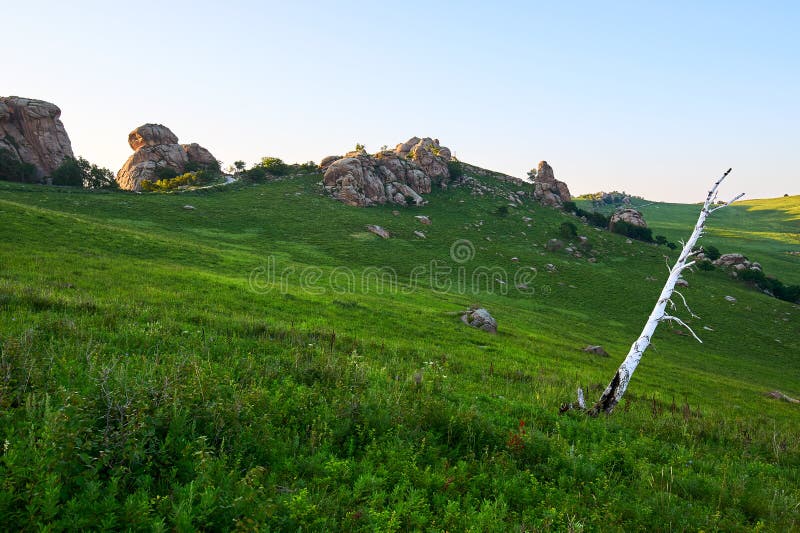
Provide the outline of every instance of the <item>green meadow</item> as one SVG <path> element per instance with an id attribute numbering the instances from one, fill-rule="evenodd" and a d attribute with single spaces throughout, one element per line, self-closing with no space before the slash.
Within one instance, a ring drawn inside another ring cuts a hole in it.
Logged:
<path id="1" fill-rule="evenodd" d="M 466 187 L 433 192 L 424 207 L 350 208 L 323 195 L 319 174 L 309 173 L 258 185 L 238 184 L 195 192 L 138 194 L 0 183 L 0 521 L 7 530 L 254 531 L 800 531 L 800 406 L 766 397 L 773 389 L 800 398 L 800 307 L 771 298 L 717 270 L 690 272 L 683 293 L 698 319 L 680 307 L 675 311 L 703 338 L 700 344 L 677 325 L 662 323 L 623 400 L 612 415 L 591 418 L 577 411 L 559 412 L 583 386 L 590 402 L 597 399 L 642 328 L 677 252 L 582 225 L 577 218 L 531 202 L 513 208 L 500 196 L 474 196 Z M 800 249 L 800 196 L 739 203 L 712 215 L 704 243 L 744 254 L 787 283 L 800 283 L 800 258 L 785 252 Z M 643 209 L 649 225 L 672 241 L 687 237 L 697 217 L 698 205 L 656 204 Z M 592 246 L 581 258 L 544 248 L 568 220 Z M 497 335 L 467 327 L 458 316 L 472 305 L 486 307 L 499 322 Z M 370 223 L 385 227 L 393 236 L 383 240 L 365 229 Z M 590 343 L 603 345 L 610 358 L 582 352 Z M 479 178 L 498 190 L 513 186 L 489 178 Z M 423 225 L 414 216 L 427 214 L 433 224 Z"/>

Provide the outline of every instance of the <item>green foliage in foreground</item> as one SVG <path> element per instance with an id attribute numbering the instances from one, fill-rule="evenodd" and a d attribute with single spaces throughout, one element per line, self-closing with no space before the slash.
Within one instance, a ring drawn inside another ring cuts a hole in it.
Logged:
<path id="1" fill-rule="evenodd" d="M 800 396 L 798 308 L 735 284 L 721 271 L 693 273 L 684 294 L 700 318 L 690 322 L 706 341 L 702 345 L 662 324 L 618 412 L 609 418 L 557 413 L 580 383 L 596 398 L 635 338 L 660 289 L 666 250 L 581 225 L 578 232 L 589 236 L 596 263 L 544 251 L 543 244 L 575 217 L 530 204 L 497 217 L 495 199 L 473 197 L 465 190 L 435 191 L 425 208 L 349 208 L 319 194 L 319 174 L 263 184 L 171 195 L 144 195 L 0 184 L 0 510 L 4 528 L 32 530 L 336 530 L 372 531 L 647 530 L 793 531 L 800 527 L 800 439 L 797 406 L 765 398 L 768 389 Z M 485 305 L 500 322 L 497 336 L 465 327 L 453 313 L 474 304 Z M 470 280 L 466 290 L 411 272 L 433 261 Z M 374 266 L 396 271 L 399 288 L 378 284 Z M 525 291 L 491 281 L 528 271 Z M 414 238 L 419 213 L 432 217 L 424 241 Z M 385 241 L 365 231 L 365 224 L 384 225 L 394 236 Z M 599 342 L 613 355 L 600 359 L 579 349 Z M 473 255 L 465 260 L 453 252 L 455 242 L 469 241 Z M 196 210 L 183 210 L 188 197 Z"/>

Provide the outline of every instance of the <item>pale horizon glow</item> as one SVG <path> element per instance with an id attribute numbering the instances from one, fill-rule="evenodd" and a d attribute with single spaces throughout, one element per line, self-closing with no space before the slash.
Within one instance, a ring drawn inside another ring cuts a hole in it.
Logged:
<path id="1" fill-rule="evenodd" d="M 546 159 L 574 194 L 618 190 L 660 201 L 699 202 L 721 172 L 733 166 L 722 196 L 746 191 L 748 199 L 800 194 L 800 38 L 800 4 L 789 2 L 596 2 L 402 3 L 226 2 L 139 2 L 135 3 L 30 1 L 2 7 L 5 52 L 0 73 L 0 96 L 25 96 L 58 104 L 75 153 L 116 172 L 132 153 L 126 138 L 131 129 L 148 122 L 166 124 L 183 143 L 198 142 L 227 165 L 240 158 L 250 165 L 264 156 L 277 156 L 288 162 L 320 161 L 325 156 L 347 152 L 360 142 L 371 152 L 416 136 L 437 138 L 463 161 L 520 177 Z"/>

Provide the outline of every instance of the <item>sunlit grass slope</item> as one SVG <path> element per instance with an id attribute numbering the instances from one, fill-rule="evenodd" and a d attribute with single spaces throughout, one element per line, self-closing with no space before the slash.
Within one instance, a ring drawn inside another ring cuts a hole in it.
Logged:
<path id="1" fill-rule="evenodd" d="M 501 212 L 507 200 L 456 189 L 434 192 L 424 208 L 351 208 L 323 196 L 316 174 L 260 185 L 234 185 L 224 190 L 170 195 L 104 193 L 0 183 L 0 515 L 9 529 L 256 530 L 604 530 L 792 530 L 800 527 L 800 408 L 763 396 L 772 389 L 800 397 L 800 317 L 797 306 L 761 295 L 717 272 L 691 273 L 685 296 L 700 320 L 678 310 L 704 339 L 701 345 L 669 324 L 661 326 L 616 414 L 593 419 L 576 412 L 559 415 L 560 404 L 572 401 L 580 384 L 596 399 L 637 335 L 664 281 L 667 250 L 582 226 L 576 218 L 531 203 Z M 793 258 L 782 264 L 778 252 L 797 222 L 784 207 L 745 204 L 710 221 L 710 240 L 724 251 L 743 251 L 791 282 Z M 572 221 L 591 242 L 596 263 L 544 249 L 564 221 Z M 694 206 L 659 206 L 647 220 L 674 240 L 682 237 Z M 497 336 L 464 326 L 457 314 L 471 305 L 485 306 L 500 323 Z M 602 358 L 580 351 L 586 344 L 602 344 L 612 357 Z M 382 225 L 394 235 L 386 241 L 365 230 L 368 224 Z M 422 225 L 414 215 L 429 215 L 432 225 Z M 486 177 L 491 187 L 509 187 Z"/>

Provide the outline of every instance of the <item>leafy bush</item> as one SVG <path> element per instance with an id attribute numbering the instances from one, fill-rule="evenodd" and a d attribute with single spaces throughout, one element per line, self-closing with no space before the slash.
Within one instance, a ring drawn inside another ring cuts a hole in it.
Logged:
<path id="1" fill-rule="evenodd" d="M 20 162 L 8 149 L 0 149 L 0 180 L 16 182 L 29 183 L 36 181 L 36 167 L 32 164 Z"/>
<path id="2" fill-rule="evenodd" d="M 704 253 L 707 258 L 712 261 L 718 259 L 721 255 L 720 251 L 713 245 L 704 246 Z"/>
<path id="3" fill-rule="evenodd" d="M 668 241 L 666 237 L 662 235 L 657 235 L 655 238 L 655 242 L 659 245 L 667 245 Z"/>
<path id="4" fill-rule="evenodd" d="M 259 166 L 254 166 L 254 167 L 242 173 L 242 178 L 248 181 L 255 183 L 260 183 L 266 180 L 267 176 L 267 172 L 263 167 Z"/>
<path id="5" fill-rule="evenodd" d="M 697 267 L 701 270 L 706 271 L 712 271 L 716 268 L 711 261 L 698 261 L 697 263 Z M 673 244 L 673 246 L 675 246 L 673 242 L 668 244 Z"/>
<path id="6" fill-rule="evenodd" d="M 165 166 L 158 169 L 156 172 L 157 177 L 161 180 L 171 180 L 175 178 L 179 175 L 177 171 L 170 167 Z"/>
<path id="7" fill-rule="evenodd" d="M 280 158 L 274 157 L 263 157 L 261 161 L 257 166 L 263 169 L 265 172 L 274 176 L 283 176 L 288 174 L 289 168 Z"/>
<path id="8" fill-rule="evenodd" d="M 495 214 L 501 217 L 506 217 L 509 213 L 509 207 L 505 205 L 500 205 L 502 206 L 498 206 L 495 212 Z"/>
<path id="9" fill-rule="evenodd" d="M 50 175 L 53 185 L 82 187 L 91 188 L 115 188 L 118 186 L 112 172 L 106 168 L 100 167 L 91 163 L 83 157 L 78 157 L 77 159 L 71 158 L 65 159 L 60 166 L 53 171 Z"/>
<path id="10" fill-rule="evenodd" d="M 567 239 L 573 238 L 577 236 L 577 227 L 573 223 L 569 222 L 563 222 L 559 227 L 559 234 L 563 237 Z"/>
<path id="11" fill-rule="evenodd" d="M 460 161 L 452 160 L 447 163 L 448 170 L 450 175 L 450 178 L 455 179 L 459 179 L 463 176 L 464 172 L 463 171 L 463 167 Z"/>
<path id="12" fill-rule="evenodd" d="M 587 211 L 577 207 L 574 202 L 564 202 L 564 209 L 568 212 L 571 210 L 575 215 L 586 219 L 587 223 L 603 229 L 607 229 L 609 224 L 609 218 L 601 213 L 592 211 Z"/>
<path id="13" fill-rule="evenodd" d="M 674 242 L 668 242 L 666 245 L 669 249 L 674 250 L 678 247 L 677 246 Z"/>
<path id="14" fill-rule="evenodd" d="M 195 185 L 202 185 L 208 183 L 217 177 L 217 173 L 207 170 L 196 172 L 188 172 L 170 179 L 161 179 L 154 182 L 150 181 L 146 181 L 142 182 L 142 190 L 150 192 L 162 192 L 174 190 L 184 187 Z"/>
<path id="15" fill-rule="evenodd" d="M 82 187 L 83 185 L 84 175 L 77 161 L 72 158 L 67 158 L 63 163 L 50 174 L 53 185 Z"/>
<path id="16" fill-rule="evenodd" d="M 624 235 L 630 238 L 646 242 L 653 242 L 652 229 L 634 225 L 623 221 L 616 221 L 611 229 L 611 232 Z"/>

